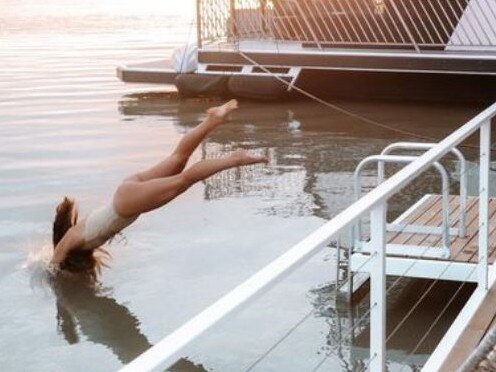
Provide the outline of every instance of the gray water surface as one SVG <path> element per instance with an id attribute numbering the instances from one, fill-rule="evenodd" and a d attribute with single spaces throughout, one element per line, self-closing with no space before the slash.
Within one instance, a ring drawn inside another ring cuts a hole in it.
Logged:
<path id="1" fill-rule="evenodd" d="M 179 99 L 168 86 L 124 85 L 114 77 L 117 64 L 166 57 L 191 34 L 192 17 L 182 2 L 147 0 L 120 2 L 113 0 L 88 1 L 50 0 L 45 2 L 1 0 L 0 21 L 0 369 L 7 371 L 105 371 L 118 369 L 293 246 L 352 202 L 352 171 L 363 157 L 377 152 L 392 141 L 412 139 L 371 125 L 311 102 L 259 103 L 242 101 L 232 120 L 216 130 L 195 153 L 191 161 L 225 155 L 240 147 L 268 155 L 271 165 L 225 172 L 195 186 L 166 207 L 146 215 L 125 231 L 125 239 L 111 243 L 111 268 L 105 269 L 97 289 L 70 279 L 47 283 L 25 267 L 28 255 L 50 245 L 53 210 L 64 194 L 77 198 L 82 216 L 108 199 L 121 179 L 159 160 L 171 152 L 181 135 L 198 123 L 206 109 L 219 100 Z M 256 301 L 206 333 L 183 352 L 183 359 L 171 369 L 178 371 L 266 371 L 361 370 L 367 365 L 367 319 L 350 336 L 350 324 L 367 310 L 367 299 L 353 308 L 333 296 L 334 252 L 327 248 Z M 398 128 L 442 138 L 481 109 L 476 105 L 378 102 L 372 99 L 367 102 L 337 102 L 349 110 Z M 444 285 L 409 322 L 390 345 L 390 370 L 411 370 L 422 365 L 467 295 L 463 293 L 428 340 L 408 361 L 402 363 L 456 288 Z M 390 322 L 400 319 L 425 288 L 426 282 L 406 282 L 390 297 Z M 436 174 L 429 174 L 392 202 L 391 215 L 397 215 L 425 192 L 439 192 Z M 373 171 L 364 176 L 364 186 L 373 186 Z"/>

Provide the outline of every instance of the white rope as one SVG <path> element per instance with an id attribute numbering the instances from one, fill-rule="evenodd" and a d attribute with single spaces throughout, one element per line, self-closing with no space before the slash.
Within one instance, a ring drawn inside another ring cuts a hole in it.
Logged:
<path id="1" fill-rule="evenodd" d="M 281 77 L 275 74 L 267 68 L 259 63 L 242 51 L 238 49 L 237 53 L 246 60 L 282 83 L 313 100 L 341 113 L 352 117 L 374 126 L 401 134 L 425 140 L 438 142 L 439 140 L 434 138 L 434 137 L 422 135 L 406 130 L 395 128 L 388 125 L 352 112 L 337 105 L 324 100 L 294 84 L 292 84 Z"/>
<path id="2" fill-rule="evenodd" d="M 404 135 L 427 141 L 439 142 L 439 139 L 432 136 L 424 135 L 407 130 L 396 128 L 384 123 L 374 120 L 353 112 L 333 103 L 327 101 L 305 90 L 294 83 L 289 82 L 271 71 L 266 67 L 262 65 L 242 51 L 238 49 L 239 50 L 235 50 L 240 56 L 269 75 L 285 85 L 289 88 L 293 89 L 307 97 L 325 106 L 341 113 L 359 120 L 370 125 Z M 466 144 L 464 145 L 460 145 L 460 147 L 475 149 L 479 150 L 479 146 Z M 496 151 L 496 150 L 491 147 L 490 151 Z"/>

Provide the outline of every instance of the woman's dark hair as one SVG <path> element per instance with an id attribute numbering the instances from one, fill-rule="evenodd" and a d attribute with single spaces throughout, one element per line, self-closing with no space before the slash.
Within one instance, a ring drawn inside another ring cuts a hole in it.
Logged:
<path id="1" fill-rule="evenodd" d="M 110 255 L 103 249 L 99 248 L 96 250 L 75 250 L 70 252 L 64 261 L 60 264 L 60 269 L 76 273 L 80 273 L 83 272 L 91 275 L 95 275 L 100 272 L 101 266 L 105 266 L 104 259 Z M 78 211 L 74 200 L 67 197 L 64 197 L 63 201 L 57 206 L 53 227 L 53 241 L 54 249 L 70 228 L 76 224 L 78 219 Z"/>
<path id="2" fill-rule="evenodd" d="M 53 244 L 55 249 L 56 246 L 65 235 L 69 229 L 77 223 L 78 215 L 76 206 L 74 200 L 67 197 L 64 197 L 63 201 L 57 206 L 56 211 L 55 217 L 53 225 Z"/>

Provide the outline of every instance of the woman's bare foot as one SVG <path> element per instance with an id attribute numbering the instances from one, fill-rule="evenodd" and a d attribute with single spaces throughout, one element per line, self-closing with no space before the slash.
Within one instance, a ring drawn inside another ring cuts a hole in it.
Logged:
<path id="1" fill-rule="evenodd" d="M 212 123 L 218 124 L 222 123 L 227 115 L 237 108 L 238 108 L 238 104 L 237 100 L 233 99 L 220 106 L 214 107 L 211 108 L 207 110 L 207 113 Z"/>
<path id="2" fill-rule="evenodd" d="M 241 149 L 238 149 L 230 155 L 232 158 L 236 159 L 237 163 L 241 166 L 242 166 L 261 163 L 267 164 L 268 160 L 266 156 L 261 156 L 253 155 L 246 151 Z"/>

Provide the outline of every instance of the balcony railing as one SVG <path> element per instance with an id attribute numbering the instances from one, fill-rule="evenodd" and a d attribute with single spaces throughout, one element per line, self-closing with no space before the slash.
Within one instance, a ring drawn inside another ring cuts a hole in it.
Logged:
<path id="1" fill-rule="evenodd" d="M 355 48 L 402 49 L 420 52 L 425 50 L 448 51 L 489 51 L 496 52 L 496 3 L 492 0 L 198 0 L 198 38 L 201 45 L 209 43 L 235 43 L 245 40 L 262 40 L 278 42 L 297 42 L 308 48 Z"/>

